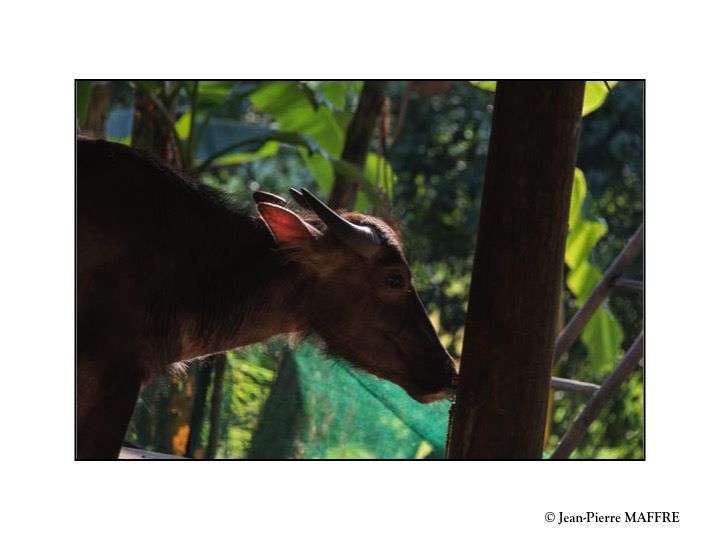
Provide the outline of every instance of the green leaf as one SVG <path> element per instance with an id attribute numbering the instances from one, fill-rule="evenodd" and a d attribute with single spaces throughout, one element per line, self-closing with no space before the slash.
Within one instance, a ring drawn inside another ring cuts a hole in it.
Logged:
<path id="1" fill-rule="evenodd" d="M 581 304 L 583 304 L 602 277 L 602 273 L 599 268 L 592 264 L 587 260 L 583 260 L 577 266 L 568 273 L 567 280 L 568 287 Z"/>
<path id="2" fill-rule="evenodd" d="M 367 157 L 364 170 L 364 176 L 370 180 L 371 184 L 385 192 L 390 200 L 392 199 L 393 189 L 397 179 L 389 162 L 383 157 L 376 153 L 370 152 Z"/>
<path id="3" fill-rule="evenodd" d="M 200 81 L 198 87 L 198 96 L 197 107 L 214 107 L 219 105 L 226 101 L 234 89 L 237 83 L 236 82 L 220 81 Z"/>
<path id="4" fill-rule="evenodd" d="M 572 230 L 568 236 L 566 244 L 565 261 L 569 268 L 574 269 L 583 261 L 587 259 L 592 250 L 597 243 L 607 232 L 607 226 L 601 222 L 593 222 L 584 220 L 580 220 Z"/>
<path id="5" fill-rule="evenodd" d="M 566 244 L 565 261 L 570 270 L 567 276 L 567 285 L 580 304 L 584 303 L 602 278 L 602 271 L 589 261 L 590 252 L 607 231 L 607 227 L 604 221 L 584 219 L 583 214 L 583 204 L 587 194 L 587 186 L 583 172 L 576 168 L 574 178 L 569 219 L 570 229 Z M 606 303 L 598 309 L 581 333 L 581 340 L 587 348 L 591 370 L 601 371 L 612 365 L 618 354 L 623 338 L 622 328 L 611 312 Z"/>
<path id="6" fill-rule="evenodd" d="M 575 227 L 581 218 L 582 212 L 582 208 L 587 192 L 587 187 L 584 173 L 579 168 L 575 168 L 569 217 L 569 226 L 571 230 Z"/>
<path id="7" fill-rule="evenodd" d="M 324 197 L 328 196 L 332 188 L 334 177 L 334 170 L 331 161 L 327 159 L 320 153 L 309 153 L 306 148 L 301 148 L 300 152 L 307 166 L 315 178 L 321 193 Z"/>
<path id="8" fill-rule="evenodd" d="M 273 156 L 278 153 L 280 146 L 276 141 L 269 141 L 264 144 L 257 151 L 251 152 L 234 152 L 220 157 L 213 162 L 214 165 L 237 165 L 264 158 Z"/>
<path id="9" fill-rule="evenodd" d="M 570 230 L 566 241 L 565 262 L 570 269 L 575 269 L 587 258 L 596 244 L 607 233 L 607 227 L 605 223 L 599 220 L 591 221 L 582 218 L 582 208 L 587 192 L 587 188 L 584 173 L 576 167 L 574 176 L 569 219 L 569 226 Z"/>
<path id="10" fill-rule="evenodd" d="M 472 85 L 473 85 L 485 90 L 494 92 L 496 90 L 497 82 L 495 81 L 470 81 Z"/>
<path id="11" fill-rule="evenodd" d="M 92 87 L 92 81 L 78 81 L 76 84 L 76 107 L 77 119 L 81 125 L 84 124 L 87 114 Z"/>
<path id="12" fill-rule="evenodd" d="M 180 140 L 187 140 L 189 136 L 190 132 L 191 116 L 192 118 L 191 112 L 189 111 L 181 115 L 181 117 L 176 121 L 175 126 L 176 131 Z"/>
<path id="13" fill-rule="evenodd" d="M 320 85 L 321 91 L 326 100 L 341 111 L 345 111 L 347 106 L 347 99 L 350 93 L 350 92 L 357 91 L 362 87 L 362 81 L 323 81 Z"/>
<path id="14" fill-rule="evenodd" d="M 588 350 L 591 369 L 601 372 L 611 369 L 617 358 L 624 336 L 621 325 L 606 306 L 602 306 L 592 317 L 581 334 L 581 340 Z"/>
<path id="15" fill-rule="evenodd" d="M 321 85 L 323 95 L 327 100 L 340 110 L 344 110 L 345 108 L 348 88 L 347 82 L 343 81 L 324 81 Z"/>
<path id="16" fill-rule="evenodd" d="M 345 132 L 337 118 L 347 118 L 337 114 L 345 114 L 331 111 L 328 107 L 314 103 L 308 97 L 309 88 L 300 87 L 296 82 L 277 81 L 263 83 L 251 96 L 252 103 L 261 112 L 272 115 L 277 121 L 286 136 L 294 133 L 298 140 L 292 141 L 288 140 L 284 141 L 301 147 L 301 156 L 314 176 L 322 193 L 326 195 L 330 192 L 334 178 L 333 160 L 339 158 L 344 142 Z"/>
<path id="17" fill-rule="evenodd" d="M 322 194 L 327 195 L 332 187 L 335 175 L 341 174 L 358 182 L 372 202 L 377 200 L 376 187 L 381 187 L 387 192 L 391 193 L 395 178 L 390 166 L 377 156 L 370 158 L 369 167 L 362 170 L 352 164 L 339 159 L 343 147 L 346 129 L 352 117 L 352 113 L 348 111 L 332 111 L 325 102 L 326 96 L 316 99 L 316 89 L 332 88 L 334 93 L 335 105 L 340 104 L 338 88 L 344 88 L 344 93 L 357 86 L 356 82 L 350 81 L 328 86 L 313 83 L 301 86 L 293 82 L 278 81 L 263 83 L 251 96 L 252 103 L 261 112 L 272 115 L 276 119 L 282 130 L 274 134 L 273 139 L 297 146 L 304 161 L 314 176 Z M 379 163 L 384 174 L 376 175 Z"/>
<path id="18" fill-rule="evenodd" d="M 216 151 L 205 159 L 197 168 L 197 172 L 202 172 L 222 158 L 232 153 L 236 153 L 240 150 L 255 146 L 257 148 L 252 152 L 256 152 L 260 150 L 259 146 L 271 141 L 292 145 L 297 147 L 306 153 L 303 157 L 316 155 L 324 159 L 328 160 L 332 159 L 326 151 L 318 146 L 316 142 L 311 138 L 300 133 L 279 131 L 253 126 L 253 129 L 248 134 L 247 138 L 240 138 L 233 143 Z"/>
<path id="19" fill-rule="evenodd" d="M 281 81 L 264 83 L 251 96 L 251 100 L 254 106 L 260 111 L 273 116 L 278 122 L 283 131 L 298 132 L 311 137 L 323 148 L 333 156 L 339 157 L 344 143 L 344 133 L 331 110 L 324 106 L 319 106 L 316 110 L 305 93 L 296 83 Z"/>
<path id="20" fill-rule="evenodd" d="M 354 115 L 354 111 L 334 111 L 333 114 L 335 120 L 343 133 L 343 141 L 348 127 Z"/>
<path id="21" fill-rule="evenodd" d="M 605 101 L 609 93 L 607 87 L 613 88 L 617 83 L 619 81 L 587 81 L 586 86 L 583 105 L 582 115 L 585 116 L 600 108 Z"/>

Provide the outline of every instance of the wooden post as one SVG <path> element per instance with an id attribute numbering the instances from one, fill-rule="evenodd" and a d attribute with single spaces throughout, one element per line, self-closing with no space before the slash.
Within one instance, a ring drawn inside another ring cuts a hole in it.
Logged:
<path id="1" fill-rule="evenodd" d="M 457 401 L 453 409 L 448 448 L 448 459 L 541 458 L 560 286 L 572 184 L 585 84 L 581 81 L 500 81 L 497 90 L 466 324 Z"/>

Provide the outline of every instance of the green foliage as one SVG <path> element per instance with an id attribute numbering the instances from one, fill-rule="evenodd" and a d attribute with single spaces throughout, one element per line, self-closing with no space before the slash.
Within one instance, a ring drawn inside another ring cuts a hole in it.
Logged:
<path id="1" fill-rule="evenodd" d="M 294 82 L 265 82 L 252 95 L 250 99 L 255 108 L 261 112 L 271 115 L 285 131 L 301 133 L 313 139 L 328 152 L 335 157 L 339 157 L 344 139 L 344 132 L 332 111 L 326 105 L 313 104 L 298 84 Z"/>
<path id="2" fill-rule="evenodd" d="M 369 203 L 377 201 L 377 189 L 390 195 L 394 178 L 390 165 L 381 156 L 370 153 L 364 171 L 358 170 L 355 166 L 340 159 L 345 139 L 345 132 L 352 116 L 344 107 L 349 103 L 348 95 L 360 90 L 361 83 L 354 81 L 341 82 L 331 81 L 314 85 L 316 92 L 312 86 L 291 82 L 264 82 L 251 96 L 251 102 L 258 111 L 271 116 L 284 131 L 297 134 L 305 141 L 313 141 L 314 147 L 307 144 L 296 144 L 305 163 L 312 173 L 323 195 L 329 195 L 336 174 L 346 175 L 359 182 L 364 194 L 359 204 L 361 208 L 367 208 Z"/>
<path id="3" fill-rule="evenodd" d="M 255 108 L 261 112 L 272 116 L 283 130 L 299 133 L 316 141 L 318 146 L 326 151 L 329 155 L 324 156 L 305 148 L 300 150 L 300 154 L 313 174 L 323 194 L 328 194 L 332 186 L 334 171 L 329 157 L 339 158 L 344 140 L 344 131 L 332 110 L 327 106 L 312 102 L 308 95 L 296 82 L 265 82 L 251 97 L 251 101 Z"/>
<path id="4" fill-rule="evenodd" d="M 280 81 L 252 82 L 204 81 L 186 81 L 170 85 L 164 81 L 140 81 L 127 83 L 114 83 L 116 89 L 123 93 L 123 87 L 128 86 L 138 95 L 149 97 L 161 114 L 178 146 L 185 172 L 203 173 L 212 168 L 237 166 L 257 160 L 276 157 L 283 146 L 294 148 L 314 177 L 321 194 L 328 195 L 336 174 L 341 174 L 359 182 L 362 192 L 358 208 L 366 209 L 378 205 L 378 201 L 391 195 L 395 177 L 389 163 L 379 155 L 371 153 L 364 169 L 340 159 L 347 127 L 352 117 L 362 85 L 361 81 L 331 81 L 304 83 Z M 78 114 L 86 108 L 84 97 L 90 86 L 89 82 L 78 93 Z M 126 144 L 133 144 L 129 134 L 111 139 Z M 174 119 L 173 110 L 178 112 Z"/>
<path id="5" fill-rule="evenodd" d="M 588 216 L 602 216 L 607 231 L 594 246 L 589 260 L 599 268 L 607 268 L 643 220 L 642 148 L 643 120 L 642 116 L 643 82 L 621 81 L 613 90 L 602 107 L 584 119 L 577 165 L 584 171 L 587 182 L 587 196 L 583 206 Z M 573 456 L 587 458 L 606 457 L 643 458 L 643 373 L 640 369 L 614 394 L 598 420 L 594 422 Z M 643 296 L 635 292 L 619 289 L 612 292 L 607 302 L 624 333 L 621 349 L 626 350 L 643 328 Z M 587 363 L 588 352 L 584 345 L 571 348 L 566 359 L 557 366 L 557 376 L 600 382 L 612 365 L 598 366 Z M 586 401 L 585 397 L 568 393 L 555 392 L 556 396 L 553 418 L 553 432 L 548 445 L 550 449 L 567 429 Z M 628 277 L 643 280 L 643 258 L 642 253 L 624 274 Z M 566 310 L 569 318 L 578 306 L 568 293 L 566 297 Z"/>
<path id="6" fill-rule="evenodd" d="M 587 192 L 585 177 L 581 170 L 576 168 L 574 178 L 571 202 L 569 229 L 566 245 L 565 262 L 568 268 L 567 285 L 577 300 L 578 306 L 583 304 L 602 277 L 603 273 L 601 269 L 591 262 L 590 257 L 593 249 L 597 243 L 607 232 L 607 227 L 604 222 L 583 217 L 583 206 Z M 610 310 L 606 303 L 593 316 L 581 334 L 581 339 L 588 351 L 589 365 L 597 372 L 604 372 L 610 370 L 618 356 L 623 337 L 622 327 Z"/>
<path id="7" fill-rule="evenodd" d="M 78 81 L 76 84 L 76 108 L 77 120 L 81 126 L 85 121 L 89 104 L 92 86 L 92 82 L 88 81 Z"/>
<path id="8" fill-rule="evenodd" d="M 223 403 L 220 432 L 222 436 L 218 446 L 218 457 L 245 457 L 250 446 L 252 437 L 257 425 L 264 404 L 267 399 L 275 373 L 273 356 L 267 348 L 260 346 L 241 351 L 229 352 L 226 376 L 226 390 L 223 394 Z M 268 360 L 272 361 L 268 367 Z"/>

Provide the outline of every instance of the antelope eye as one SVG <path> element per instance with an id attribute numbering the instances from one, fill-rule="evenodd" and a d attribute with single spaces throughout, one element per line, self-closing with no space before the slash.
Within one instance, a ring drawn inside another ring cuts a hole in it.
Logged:
<path id="1" fill-rule="evenodd" d="M 405 287 L 405 282 L 404 278 L 402 274 L 396 273 L 398 274 L 392 274 L 387 277 L 385 281 L 386 286 L 393 289 L 401 289 Z"/>

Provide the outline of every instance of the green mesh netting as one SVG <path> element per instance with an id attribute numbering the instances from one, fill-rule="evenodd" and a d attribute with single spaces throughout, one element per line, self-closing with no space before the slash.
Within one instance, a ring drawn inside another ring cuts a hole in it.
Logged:
<path id="1" fill-rule="evenodd" d="M 285 355 L 262 414 L 247 457 L 252 458 L 385 458 L 442 458 L 444 454 L 450 404 L 446 401 L 425 405 L 415 402 L 399 387 L 366 374 L 353 370 L 344 364 L 329 359 L 312 346 L 304 344 L 293 353 L 289 352 Z"/>

